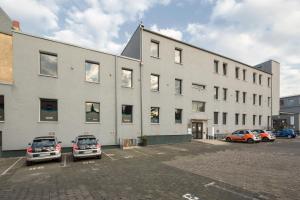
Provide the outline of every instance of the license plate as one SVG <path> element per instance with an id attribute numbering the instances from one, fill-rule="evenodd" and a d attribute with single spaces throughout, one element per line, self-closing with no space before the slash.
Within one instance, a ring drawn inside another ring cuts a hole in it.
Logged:
<path id="1" fill-rule="evenodd" d="M 93 152 L 92 150 L 88 150 L 83 153 L 88 154 L 89 154 Z"/>
<path id="2" fill-rule="evenodd" d="M 39 157 L 41 155 L 37 154 L 33 154 L 33 157 Z"/>
<path id="3" fill-rule="evenodd" d="M 41 153 L 39 157 L 45 157 L 51 155 L 48 153 L 43 153 L 42 155 Z"/>
<path id="4" fill-rule="evenodd" d="M 97 153 L 97 150 L 94 150 L 91 152 L 96 153 Z"/>

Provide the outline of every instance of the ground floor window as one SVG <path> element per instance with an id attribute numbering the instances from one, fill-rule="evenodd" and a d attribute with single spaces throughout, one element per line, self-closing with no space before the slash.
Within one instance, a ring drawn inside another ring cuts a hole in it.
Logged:
<path id="1" fill-rule="evenodd" d="M 98 102 L 86 102 L 85 105 L 86 118 L 86 122 L 100 122 L 100 103 Z"/>
<path id="2" fill-rule="evenodd" d="M 225 112 L 223 112 L 223 125 L 226 125 L 227 123 L 227 113 Z"/>
<path id="3" fill-rule="evenodd" d="M 182 109 L 175 109 L 175 123 L 177 123 L 181 124 L 182 122 Z"/>
<path id="4" fill-rule="evenodd" d="M 4 113 L 4 95 L 0 95 L 0 121 L 4 121 L 5 120 Z"/>
<path id="5" fill-rule="evenodd" d="M 214 112 L 214 124 L 218 124 L 218 117 L 219 113 L 218 112 Z"/>
<path id="6" fill-rule="evenodd" d="M 197 101 L 192 101 L 192 111 L 195 112 L 205 112 L 205 102 Z"/>
<path id="7" fill-rule="evenodd" d="M 125 123 L 132 123 L 133 119 L 132 115 L 133 111 L 133 106 L 131 105 L 122 105 L 122 122 Z"/>
<path id="8" fill-rule="evenodd" d="M 40 121 L 58 121 L 58 117 L 57 100 L 55 99 L 42 99 L 44 98 L 40 99 Z"/>
<path id="9" fill-rule="evenodd" d="M 159 109 L 160 111 L 159 107 L 151 107 L 151 123 L 159 123 Z"/>

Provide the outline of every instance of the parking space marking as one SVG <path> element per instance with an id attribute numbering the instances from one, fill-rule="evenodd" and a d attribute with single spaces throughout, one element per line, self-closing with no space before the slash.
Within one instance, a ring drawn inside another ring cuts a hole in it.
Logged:
<path id="1" fill-rule="evenodd" d="M 111 159 L 113 161 L 118 159 L 113 158 L 114 154 L 108 154 L 103 151 L 102 152 L 103 154 Z"/>
<path id="2" fill-rule="evenodd" d="M 216 183 L 214 182 L 210 182 L 212 183 L 205 184 L 204 187 L 208 187 L 214 185 Z"/>
<path id="3" fill-rule="evenodd" d="M 44 166 L 41 166 L 37 167 L 33 167 L 29 168 L 29 171 L 39 170 L 40 169 L 44 169 Z"/>
<path id="4" fill-rule="evenodd" d="M 8 171 L 12 169 L 23 157 L 21 157 L 17 160 L 9 167 L 4 171 L 2 172 L 1 176 L 5 175 Z"/>
<path id="5" fill-rule="evenodd" d="M 187 149 L 173 146 L 162 146 L 162 147 L 167 149 L 179 151 L 183 152 L 187 152 L 189 150 Z"/>
<path id="6" fill-rule="evenodd" d="M 158 155 L 165 155 L 167 153 L 163 152 L 157 152 Z"/>
<path id="7" fill-rule="evenodd" d="M 66 167 L 67 163 L 67 156 L 68 155 L 64 154 L 62 162 L 63 163 L 62 167 Z"/>
<path id="8" fill-rule="evenodd" d="M 182 197 L 189 200 L 199 200 L 199 198 L 189 193 L 185 194 L 182 196 Z"/>
<path id="9" fill-rule="evenodd" d="M 82 164 L 95 164 L 95 161 L 83 161 Z"/>
<path id="10" fill-rule="evenodd" d="M 130 149 L 135 152 L 136 152 L 145 156 L 148 156 L 153 157 L 149 154 L 147 154 L 143 152 L 133 149 Z"/>
<path id="11" fill-rule="evenodd" d="M 124 156 L 125 159 L 132 158 L 135 156 L 129 155 L 128 156 Z"/>

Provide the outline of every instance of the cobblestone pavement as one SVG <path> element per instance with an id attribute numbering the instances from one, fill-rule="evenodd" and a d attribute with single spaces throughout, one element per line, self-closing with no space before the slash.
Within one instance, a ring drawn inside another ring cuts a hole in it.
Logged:
<path id="1" fill-rule="evenodd" d="M 159 145 L 127 150 L 113 149 L 105 150 L 102 159 L 86 159 L 76 162 L 72 162 L 70 154 L 64 154 L 61 162 L 48 162 L 38 163 L 30 167 L 25 166 L 25 159 L 14 158 L 0 159 L 0 199 L 39 199 L 76 199 L 108 199 L 136 200 L 141 199 L 180 199 L 201 200 L 220 199 L 225 200 L 262 199 L 300 199 L 299 192 L 296 191 L 300 186 L 299 170 L 300 162 L 300 139 L 290 140 L 281 139 L 273 143 L 250 144 L 232 143 L 225 145 L 214 145 L 196 142 L 168 145 Z"/>

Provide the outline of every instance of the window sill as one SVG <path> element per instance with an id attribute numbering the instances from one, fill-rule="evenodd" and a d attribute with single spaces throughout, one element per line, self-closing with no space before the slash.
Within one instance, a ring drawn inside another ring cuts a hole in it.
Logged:
<path id="1" fill-rule="evenodd" d="M 175 125 L 182 125 L 182 121 L 181 123 L 176 123 L 175 121 Z"/>
<path id="2" fill-rule="evenodd" d="M 178 96 L 185 96 L 182 94 L 178 94 L 176 93 L 173 95 Z"/>
<path id="3" fill-rule="evenodd" d="M 121 86 L 121 88 L 128 89 L 134 89 L 134 87 Z"/>
<path id="4" fill-rule="evenodd" d="M 4 123 L 6 121 L 0 121 L 0 123 Z"/>
<path id="5" fill-rule="evenodd" d="M 127 122 L 129 123 L 123 122 L 121 122 L 121 125 L 134 125 L 134 123 L 132 122 Z"/>
<path id="6" fill-rule="evenodd" d="M 102 124 L 99 122 L 85 122 L 85 124 Z"/>
<path id="7" fill-rule="evenodd" d="M 85 80 L 86 83 L 99 84 L 100 84 L 100 82 L 96 82 L 90 81 Z"/>
<path id="8" fill-rule="evenodd" d="M 44 77 L 57 78 L 58 80 L 58 76 L 54 76 L 42 74 L 38 74 L 39 76 Z"/>
<path id="9" fill-rule="evenodd" d="M 151 58 L 160 59 L 160 57 L 150 56 Z"/>
<path id="10" fill-rule="evenodd" d="M 38 123 L 45 123 L 54 124 L 58 124 L 60 122 L 58 121 L 38 121 Z"/>
<path id="11" fill-rule="evenodd" d="M 160 93 L 160 90 L 149 90 L 153 93 Z"/>
<path id="12" fill-rule="evenodd" d="M 160 123 L 151 123 L 151 125 L 160 125 Z"/>
<path id="13" fill-rule="evenodd" d="M 183 66 L 183 63 L 181 62 L 173 62 L 178 65 Z"/>

